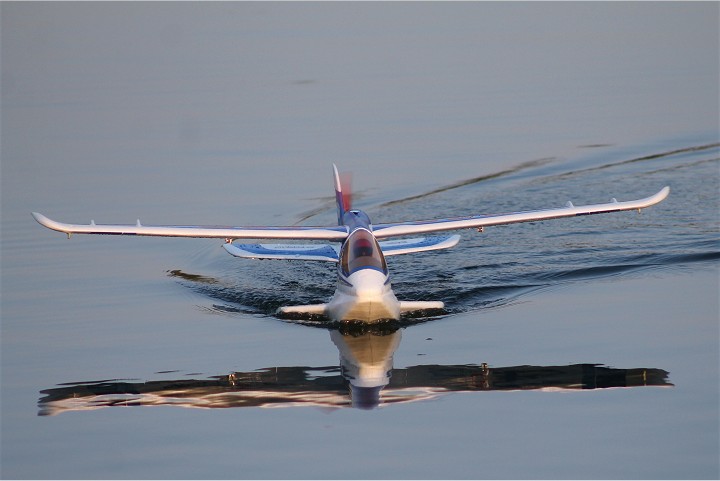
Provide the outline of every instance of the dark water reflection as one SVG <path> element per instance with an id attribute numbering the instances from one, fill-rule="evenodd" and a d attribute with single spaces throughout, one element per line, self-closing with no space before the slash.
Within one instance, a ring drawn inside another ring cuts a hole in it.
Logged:
<path id="1" fill-rule="evenodd" d="M 537 390 L 563 391 L 652 386 L 673 386 L 668 379 L 668 372 L 657 368 L 641 368 L 621 369 L 588 363 L 559 366 L 531 366 L 492 367 L 488 364 L 437 365 L 432 364 L 393 369 L 393 357 L 400 344 L 402 330 L 394 328 L 377 328 L 363 332 L 351 328 L 344 330 L 330 330 L 330 337 L 340 353 L 340 366 L 303 366 L 271 367 L 248 372 L 239 372 L 202 379 L 172 379 L 141 382 L 133 382 L 119 379 L 69 383 L 41 391 L 44 395 L 39 401 L 39 415 L 44 416 L 70 411 L 80 411 L 119 406 L 174 406 L 194 408 L 282 407 L 310 406 L 335 409 L 344 408 L 374 409 L 380 406 L 433 399 L 444 394 L 455 392 Z"/>

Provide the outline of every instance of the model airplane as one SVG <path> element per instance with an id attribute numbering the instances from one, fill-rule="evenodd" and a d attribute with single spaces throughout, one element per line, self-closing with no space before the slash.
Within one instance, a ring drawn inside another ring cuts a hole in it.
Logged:
<path id="1" fill-rule="evenodd" d="M 665 187 L 655 195 L 640 200 L 620 202 L 613 198 L 610 203 L 582 206 L 575 206 L 569 201 L 565 207 L 497 215 L 485 215 L 423 221 L 373 224 L 365 212 L 352 209 L 348 186 L 343 184 L 336 168 L 333 164 L 338 221 L 338 226 L 316 227 L 214 227 L 192 226 L 146 226 L 137 221 L 136 225 L 99 225 L 92 222 L 88 225 L 67 224 L 54 221 L 38 213 L 33 213 L 34 218 L 45 227 L 71 235 L 78 234 L 132 235 L 151 236 L 211 238 L 225 238 L 224 249 L 233 256 L 257 259 L 286 259 L 337 262 L 337 290 L 327 304 L 281 307 L 279 314 L 310 315 L 323 315 L 335 321 L 356 321 L 375 322 L 386 319 L 399 319 L 401 313 L 444 308 L 442 301 L 398 301 L 392 289 L 385 257 L 395 255 L 449 248 L 459 243 L 460 235 L 427 236 L 416 238 L 389 239 L 396 237 L 472 228 L 482 231 L 483 227 L 630 210 L 640 210 L 658 203 L 666 198 L 670 189 Z M 235 239 L 268 239 L 326 241 L 336 244 L 234 244 Z"/>

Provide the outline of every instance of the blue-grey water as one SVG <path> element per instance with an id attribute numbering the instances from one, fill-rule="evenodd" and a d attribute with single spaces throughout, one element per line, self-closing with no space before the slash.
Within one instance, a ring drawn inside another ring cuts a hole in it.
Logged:
<path id="1" fill-rule="evenodd" d="M 718 3 L 44 3 L 2 2 L 2 281 L 1 474 L 3 478 L 316 478 L 692 478 L 719 478 L 719 262 L 720 170 Z M 647 210 L 466 231 L 455 249 L 388 258 L 396 294 L 403 300 L 445 300 L 447 310 L 369 330 L 274 317 L 277 306 L 327 301 L 334 291 L 334 267 L 325 264 L 238 260 L 227 255 L 218 240 L 74 236 L 69 240 L 34 223 L 31 210 L 68 222 L 172 224 L 321 225 L 335 222 L 331 165 L 353 172 L 355 203 L 378 222 L 503 212 L 641 198 L 670 185 L 669 199 Z M 356 389 L 348 379 L 371 379 L 384 389 Z"/>

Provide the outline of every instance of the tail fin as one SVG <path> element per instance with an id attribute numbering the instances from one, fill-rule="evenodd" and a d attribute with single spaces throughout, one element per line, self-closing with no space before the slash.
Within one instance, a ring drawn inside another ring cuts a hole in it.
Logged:
<path id="1" fill-rule="evenodd" d="M 335 186 L 336 200 L 338 215 L 338 225 L 343 225 L 343 217 L 345 212 L 351 210 L 352 199 L 351 188 L 351 176 L 347 173 L 339 174 L 336 165 L 333 164 Z"/>

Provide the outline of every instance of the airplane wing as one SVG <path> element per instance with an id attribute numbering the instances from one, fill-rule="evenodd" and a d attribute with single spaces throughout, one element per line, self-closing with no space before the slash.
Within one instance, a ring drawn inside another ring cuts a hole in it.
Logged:
<path id="1" fill-rule="evenodd" d="M 236 239 L 274 239 L 319 240 L 341 242 L 348 236 L 347 226 L 317 227 L 239 227 L 217 226 L 162 226 L 142 225 L 139 220 L 133 225 L 94 224 L 94 220 L 89 224 L 70 224 L 58 222 L 38 213 L 32 213 L 33 217 L 42 225 L 50 229 L 66 233 L 68 236 L 75 234 L 131 235 L 146 236 L 213 238 Z M 372 224 L 373 234 L 379 239 L 415 234 L 517 223 L 628 210 L 638 210 L 654 205 L 665 199 L 669 193 L 669 187 L 665 187 L 655 195 L 640 200 L 619 202 L 614 199 L 609 203 L 576 207 L 569 202 L 564 208 L 511 213 L 507 214 L 474 216 L 411 222 L 380 224 Z M 413 250 L 419 251 L 421 246 L 415 245 Z"/>
<path id="2" fill-rule="evenodd" d="M 597 214 L 630 210 L 639 210 L 659 203 L 668 196 L 670 189 L 666 186 L 657 193 L 649 197 L 637 200 L 620 202 L 613 198 L 610 203 L 581 206 L 575 206 L 569 201 L 565 207 L 553 209 L 539 210 L 496 215 L 486 215 L 410 222 L 377 224 L 372 225 L 373 232 L 377 239 L 381 239 L 395 236 L 412 235 L 423 233 L 501 225 L 514 223 L 538 221 L 558 218 Z"/>
<path id="3" fill-rule="evenodd" d="M 201 226 L 160 226 L 142 225 L 139 220 L 133 225 L 121 225 L 95 224 L 93 220 L 88 224 L 70 224 L 58 222 L 38 213 L 32 213 L 35 220 L 47 228 L 65 233 L 69 236 L 73 234 L 135 235 L 142 236 L 213 238 L 238 239 L 244 238 L 259 239 L 295 239 L 310 240 L 343 241 L 348 234 L 346 226 L 322 227 L 249 227 Z"/>

